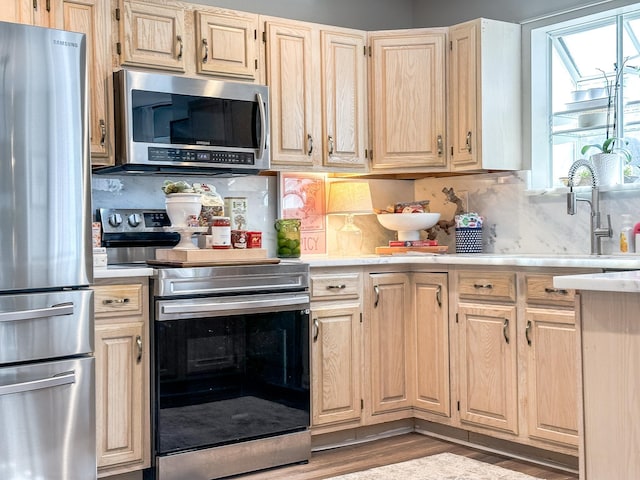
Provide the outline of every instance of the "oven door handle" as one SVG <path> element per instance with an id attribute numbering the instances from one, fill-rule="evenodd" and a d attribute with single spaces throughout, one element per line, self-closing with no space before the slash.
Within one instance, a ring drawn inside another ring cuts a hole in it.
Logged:
<path id="1" fill-rule="evenodd" d="M 263 297 L 254 298 L 250 296 L 215 298 L 190 302 L 180 301 L 159 301 L 158 320 L 166 320 L 178 318 L 186 318 L 194 316 L 219 316 L 229 314 L 244 314 L 268 310 L 273 312 L 297 309 L 309 309 L 309 294 L 277 296 L 267 298 Z"/>
<path id="2" fill-rule="evenodd" d="M 265 151 L 267 147 L 266 128 L 266 117 L 265 108 L 262 96 L 260 93 L 256 93 L 256 97 L 258 102 L 260 121 L 261 122 L 260 143 L 258 154 L 258 158 L 262 159 Z"/>

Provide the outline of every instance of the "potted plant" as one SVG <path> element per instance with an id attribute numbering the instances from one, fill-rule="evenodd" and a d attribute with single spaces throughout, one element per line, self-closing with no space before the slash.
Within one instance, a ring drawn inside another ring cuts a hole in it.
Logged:
<path id="1" fill-rule="evenodd" d="M 181 228 L 198 225 L 198 217 L 200 213 L 202 204 L 202 192 L 197 190 L 194 186 L 184 181 L 175 181 L 166 180 L 163 184 L 162 189 L 166 196 L 165 202 L 167 214 L 171 222 L 172 226 Z"/>
<path id="2" fill-rule="evenodd" d="M 582 147 L 581 152 L 584 156 L 588 152 L 593 149 L 597 150 L 597 153 L 591 155 L 590 159 L 595 169 L 598 174 L 600 185 L 613 185 L 623 183 L 623 158 L 625 164 L 630 163 L 632 156 L 630 151 L 620 144 L 626 145 L 628 143 L 624 139 L 617 136 L 617 124 L 616 105 L 618 101 L 618 94 L 620 86 L 620 82 L 627 59 L 625 59 L 620 67 L 614 65 L 616 73 L 611 80 L 605 71 L 599 70 L 603 73 L 607 95 L 607 107 L 605 140 L 600 144 L 587 144 Z M 611 122 L 612 110 L 613 108 L 613 122 Z"/>

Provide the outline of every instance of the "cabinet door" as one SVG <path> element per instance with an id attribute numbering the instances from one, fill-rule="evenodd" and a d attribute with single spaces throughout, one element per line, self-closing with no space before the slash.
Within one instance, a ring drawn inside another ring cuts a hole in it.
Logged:
<path id="1" fill-rule="evenodd" d="M 391 273 L 387 274 L 370 274 L 367 291 L 369 299 L 365 341 L 366 355 L 365 362 L 369 369 L 370 407 L 370 414 L 374 415 L 412 407 L 413 385 L 413 363 L 410 359 L 412 354 L 410 308 L 410 292 L 408 276 L 402 273 Z"/>
<path id="2" fill-rule="evenodd" d="M 112 70 L 110 54 L 110 46 L 111 30 L 109 2 L 97 0 L 63 0 L 63 29 L 86 34 L 87 42 L 87 67 L 89 80 L 90 100 L 90 142 L 92 162 L 96 164 L 104 165 L 114 162 L 109 157 L 111 151 L 112 129 L 109 100 L 111 96 L 111 74 Z"/>
<path id="3" fill-rule="evenodd" d="M 239 12 L 226 11 L 218 13 L 197 11 L 196 16 L 197 69 L 198 73 L 230 76 L 253 80 L 258 79 L 258 41 L 257 37 L 258 23 L 258 16 Z"/>
<path id="4" fill-rule="evenodd" d="M 415 273 L 413 279 L 413 316 L 415 323 L 415 331 L 413 335 L 416 362 L 416 389 L 415 406 L 423 410 L 448 417 L 450 416 L 449 349 L 447 275 L 441 274 Z"/>
<path id="5" fill-rule="evenodd" d="M 98 451 L 98 468 L 108 467 L 135 462 L 143 462 L 143 435 L 144 415 L 141 413 L 149 410 L 143 404 L 143 373 L 142 350 L 143 340 L 142 323 L 96 325 L 95 332 L 97 445 Z"/>
<path id="6" fill-rule="evenodd" d="M 525 316 L 526 322 L 525 330 L 527 349 L 526 359 L 528 420 L 529 436 L 537 438 L 578 447 L 578 413 L 576 407 L 579 403 L 578 388 L 579 373 L 576 320 L 574 311 L 570 310 L 535 308 L 527 308 Z"/>
<path id="7" fill-rule="evenodd" d="M 313 323 L 311 330 L 312 366 L 312 426 L 359 419 L 361 414 L 360 373 L 361 352 L 360 317 L 361 307 L 359 303 L 314 307 L 312 315 Z"/>
<path id="8" fill-rule="evenodd" d="M 184 12 L 182 8 L 165 5 L 159 5 L 125 0 L 123 5 L 124 11 L 124 18 L 120 23 L 120 40 L 123 44 L 121 64 L 168 70 L 185 72 L 184 53 Z"/>
<path id="9" fill-rule="evenodd" d="M 363 169 L 367 166 L 366 150 L 366 58 L 364 54 L 365 42 L 365 33 L 355 31 L 351 33 L 322 30 L 321 37 L 323 124 L 323 164 L 328 167 L 352 167 Z"/>
<path id="10" fill-rule="evenodd" d="M 449 29 L 449 36 L 451 48 L 450 65 L 450 98 L 451 126 L 450 139 L 452 146 L 452 155 L 451 160 L 452 168 L 476 165 L 476 154 L 479 144 L 476 120 L 477 102 L 477 23 L 466 23 Z"/>
<path id="11" fill-rule="evenodd" d="M 460 416 L 462 423 L 485 426 L 516 434 L 518 433 L 517 391 L 516 326 L 516 307 L 511 305 L 464 304 L 458 306 L 460 371 Z"/>
<path id="12" fill-rule="evenodd" d="M 55 14 L 57 9 L 56 0 L 3 0 L 0 10 L 0 21 L 16 23 L 20 23 L 52 28 L 56 28 L 56 19 Z"/>
<path id="13" fill-rule="evenodd" d="M 522 170 L 521 137 L 521 50 L 520 46 L 521 34 L 519 25 L 486 19 L 477 19 L 449 28 L 450 51 L 449 72 L 449 110 L 451 114 L 449 139 L 451 147 L 451 171 L 496 170 Z"/>
<path id="14" fill-rule="evenodd" d="M 372 166 L 373 170 L 414 170 L 419 167 L 425 170 L 446 171 L 447 162 L 444 150 L 445 132 L 445 32 L 434 31 L 427 33 L 408 30 L 402 33 L 392 34 L 381 32 L 370 34 L 372 54 L 370 104 L 372 119 L 373 157 Z"/>
<path id="15" fill-rule="evenodd" d="M 273 166 L 312 167 L 321 163 L 321 155 L 322 141 L 320 133 L 321 128 L 319 75 L 318 68 L 319 62 L 313 62 L 313 56 L 317 49 L 317 28 L 312 25 L 301 22 L 274 21 L 268 20 L 265 25 L 267 82 L 270 88 L 271 114 L 271 157 Z"/>

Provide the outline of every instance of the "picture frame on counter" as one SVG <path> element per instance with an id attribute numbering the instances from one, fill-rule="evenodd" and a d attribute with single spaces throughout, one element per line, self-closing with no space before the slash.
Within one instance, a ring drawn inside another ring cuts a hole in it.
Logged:
<path id="1" fill-rule="evenodd" d="M 323 255 L 327 253 L 326 195 L 326 174 L 318 173 L 300 173 L 278 172 L 278 197 L 277 214 L 279 219 L 296 218 L 301 219 L 301 255 Z"/>

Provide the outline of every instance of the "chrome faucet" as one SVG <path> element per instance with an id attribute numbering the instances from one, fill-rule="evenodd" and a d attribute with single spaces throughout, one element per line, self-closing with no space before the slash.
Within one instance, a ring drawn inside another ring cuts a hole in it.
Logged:
<path id="1" fill-rule="evenodd" d="M 570 166 L 568 174 L 568 180 L 569 192 L 567 195 L 567 213 L 570 215 L 575 215 L 577 208 L 577 201 L 584 201 L 589 203 L 591 212 L 590 219 L 590 226 L 591 254 L 598 255 L 602 255 L 602 237 L 612 238 L 613 235 L 611 225 L 610 215 L 607 213 L 607 227 L 601 226 L 601 216 L 599 204 L 599 178 L 591 163 L 584 159 L 578 159 Z M 591 177 L 591 200 L 581 198 L 577 198 L 576 194 L 573 190 L 573 178 L 578 168 L 585 167 L 589 170 Z"/>

